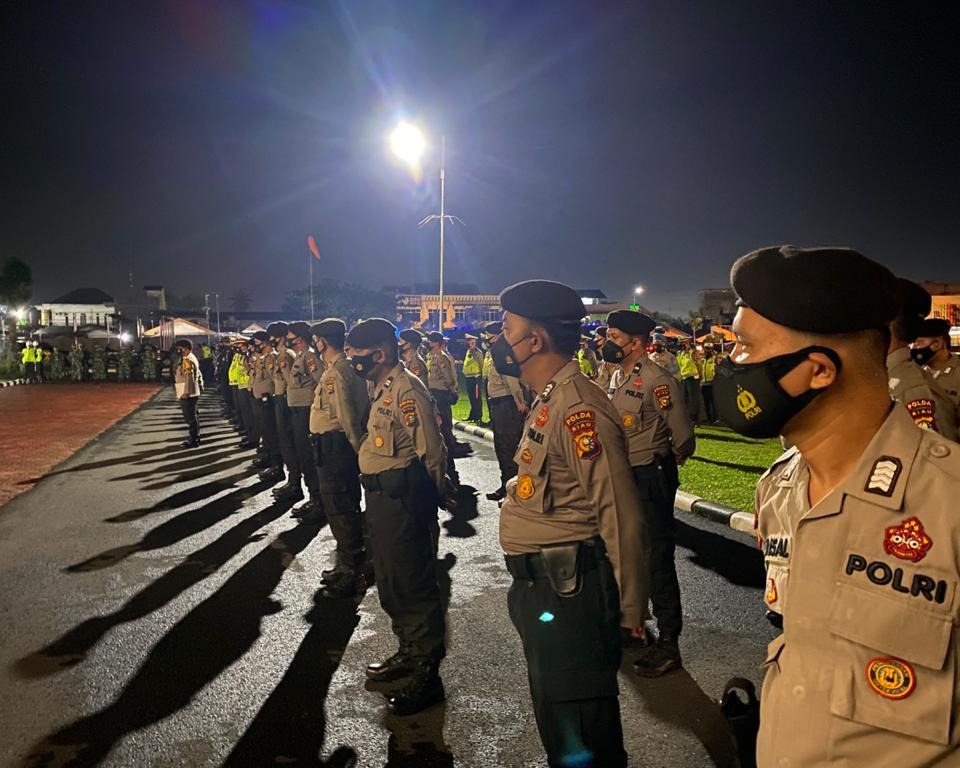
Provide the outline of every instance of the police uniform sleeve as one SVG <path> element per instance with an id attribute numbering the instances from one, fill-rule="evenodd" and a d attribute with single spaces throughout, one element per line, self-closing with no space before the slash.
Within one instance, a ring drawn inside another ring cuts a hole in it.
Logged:
<path id="1" fill-rule="evenodd" d="M 924 383 L 916 386 L 910 387 L 903 393 L 902 401 L 914 422 L 921 428 L 937 432 L 948 439 L 956 441 L 957 437 L 952 409 L 947 406 L 945 394 Z"/>
<path id="2" fill-rule="evenodd" d="M 521 385 L 519 379 L 515 377 L 505 376 L 503 379 L 507 385 L 508 388 L 516 403 L 518 410 L 522 411 L 525 406 L 525 402 Z"/>
<path id="3" fill-rule="evenodd" d="M 446 379 L 448 383 L 448 389 L 454 394 L 459 394 L 459 383 L 456 371 L 456 365 L 452 357 L 448 354 L 444 354 L 443 358 L 446 364 Z"/>
<path id="4" fill-rule="evenodd" d="M 648 616 L 647 608 L 649 593 L 649 547 L 645 525 L 640 513 L 640 501 L 627 456 L 626 440 L 620 423 L 607 409 L 601 409 L 592 404 L 581 402 L 566 410 L 561 443 L 565 458 L 578 477 L 580 486 L 587 494 L 590 508 L 596 511 L 600 536 L 603 540 L 620 590 L 621 627 L 639 627 Z"/>
<path id="5" fill-rule="evenodd" d="M 366 431 L 366 425 L 369 414 L 369 401 L 365 383 L 351 372 L 345 373 L 335 368 L 335 396 L 338 419 L 352 447 L 358 452 Z M 352 377 L 356 382 L 348 380 L 346 376 Z"/>
<path id="6" fill-rule="evenodd" d="M 658 410 L 662 412 L 671 431 L 672 449 L 678 460 L 684 460 L 695 453 L 696 441 L 693 424 L 685 407 L 679 384 L 676 379 L 668 375 L 659 377 L 652 387 L 653 400 Z"/>
<path id="7" fill-rule="evenodd" d="M 446 495 L 446 449 L 440 431 L 435 405 L 428 392 L 418 386 L 411 386 L 399 396 L 397 407 L 403 426 L 413 439 L 415 450 L 426 470 L 435 483 L 441 498 Z"/>

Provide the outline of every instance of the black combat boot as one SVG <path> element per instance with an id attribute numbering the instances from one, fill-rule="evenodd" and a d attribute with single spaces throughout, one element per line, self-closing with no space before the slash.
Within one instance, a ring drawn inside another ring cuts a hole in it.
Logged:
<path id="1" fill-rule="evenodd" d="M 366 669 L 366 676 L 371 680 L 379 682 L 387 682 L 410 676 L 415 670 L 414 660 L 409 655 L 402 645 L 399 650 L 386 660 L 369 664 Z"/>
<path id="2" fill-rule="evenodd" d="M 352 570 L 344 570 L 338 578 L 327 581 L 321 591 L 323 597 L 335 599 L 342 598 L 353 598 L 362 596 L 365 592 L 368 585 L 361 572 Z"/>
<path id="3" fill-rule="evenodd" d="M 277 501 L 283 501 L 292 503 L 303 499 L 304 495 L 300 483 L 299 478 L 295 481 L 289 480 L 283 485 L 273 489 L 272 494 Z"/>
<path id="4" fill-rule="evenodd" d="M 652 651 L 641 656 L 634 664 L 635 671 L 641 676 L 651 678 L 659 677 L 682 667 L 682 661 L 677 638 L 661 635 Z"/>
<path id="5" fill-rule="evenodd" d="M 502 501 L 506 496 L 506 490 L 504 486 L 500 486 L 497 490 L 486 494 L 486 499 L 493 501 Z"/>
<path id="6" fill-rule="evenodd" d="M 419 658 L 415 660 L 409 682 L 400 692 L 388 697 L 388 708 L 391 713 L 400 716 L 412 715 L 445 700 L 445 693 L 441 678 L 438 673 L 438 663 L 428 659 Z"/>
<path id="7" fill-rule="evenodd" d="M 274 466 L 265 470 L 258 475 L 259 479 L 263 482 L 275 483 L 285 479 L 285 473 L 282 467 Z"/>

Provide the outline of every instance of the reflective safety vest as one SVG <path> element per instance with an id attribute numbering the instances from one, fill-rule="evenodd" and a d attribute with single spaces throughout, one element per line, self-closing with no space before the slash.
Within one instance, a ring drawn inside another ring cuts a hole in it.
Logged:
<path id="1" fill-rule="evenodd" d="M 482 368 L 482 376 L 485 378 L 489 378 L 489 375 L 493 367 L 492 355 L 491 355 L 490 351 L 487 351 L 484 357 Z"/>
<path id="2" fill-rule="evenodd" d="M 202 357 L 205 359 L 210 359 L 212 356 L 212 350 L 210 346 L 204 344 L 201 349 L 202 353 Z"/>
<path id="3" fill-rule="evenodd" d="M 482 367 L 482 353 L 477 349 L 467 349 L 464 359 L 462 368 L 464 376 L 477 376 L 481 375 Z"/>
<path id="4" fill-rule="evenodd" d="M 242 360 L 239 354 L 235 354 L 232 359 L 228 371 L 228 381 L 231 386 L 237 386 Z"/>
<path id="5" fill-rule="evenodd" d="M 677 361 L 680 371 L 680 378 L 684 379 L 698 376 L 699 374 L 696 363 L 691 352 L 681 350 L 676 356 Z"/>
<path id="6" fill-rule="evenodd" d="M 27 346 L 22 351 L 21 362 L 25 364 L 34 362 L 33 351 L 31 347 Z"/>
<path id="7" fill-rule="evenodd" d="M 596 372 L 596 365 L 595 358 L 591 351 L 580 348 L 577 353 L 577 358 L 581 372 L 587 377 L 592 378 Z"/>
<path id="8" fill-rule="evenodd" d="M 238 356 L 240 363 L 237 374 L 237 385 L 242 388 L 246 388 L 250 381 L 251 376 L 246 362 L 243 358 Z"/>
<path id="9" fill-rule="evenodd" d="M 705 357 L 702 362 L 702 367 L 701 384 L 707 384 L 712 383 L 715 377 L 715 358 L 711 357 Z"/>

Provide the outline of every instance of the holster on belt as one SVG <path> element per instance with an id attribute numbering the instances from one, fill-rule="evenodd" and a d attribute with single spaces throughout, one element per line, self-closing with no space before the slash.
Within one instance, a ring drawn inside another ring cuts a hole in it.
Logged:
<path id="1" fill-rule="evenodd" d="M 542 546 L 539 549 L 551 586 L 556 594 L 560 596 L 573 596 L 580 592 L 582 583 L 580 563 L 581 542 L 566 543 Z"/>

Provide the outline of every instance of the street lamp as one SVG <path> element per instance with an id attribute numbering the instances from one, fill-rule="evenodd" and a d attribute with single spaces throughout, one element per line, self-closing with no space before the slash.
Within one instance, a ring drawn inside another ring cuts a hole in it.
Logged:
<path id="1" fill-rule="evenodd" d="M 642 295 L 644 293 L 645 289 L 643 285 L 637 285 L 634 290 L 635 295 L 638 296 Z"/>
<path id="2" fill-rule="evenodd" d="M 405 121 L 401 121 L 390 134 L 390 145 L 394 154 L 414 170 L 419 170 L 421 158 L 426 148 L 426 140 L 421 130 L 415 126 Z M 440 187 L 440 214 L 431 214 L 423 218 L 418 224 L 420 228 L 435 220 L 439 220 L 440 238 L 439 299 L 439 331 L 443 334 L 444 322 L 444 258 L 445 224 L 447 220 L 463 223 L 458 217 L 445 213 L 445 135 L 441 138 Z"/>

